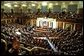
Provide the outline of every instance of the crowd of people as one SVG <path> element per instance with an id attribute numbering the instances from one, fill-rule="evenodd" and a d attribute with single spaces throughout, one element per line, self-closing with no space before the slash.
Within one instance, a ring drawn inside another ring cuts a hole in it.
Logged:
<path id="1" fill-rule="evenodd" d="M 6 51 L 11 54 L 11 53 L 14 54 L 12 53 L 16 54 L 17 52 L 17 55 L 33 55 L 31 54 L 40 55 L 82 55 L 83 53 L 83 32 L 79 31 L 75 31 L 74 29 L 74 31 L 70 31 L 62 29 L 48 29 L 48 31 L 52 31 L 50 33 L 46 34 L 42 32 L 38 32 L 34 31 L 37 27 L 33 26 L 28 26 L 24 25 L 14 24 L 10 25 L 12 24 L 8 24 L 6 25 L 2 25 L 1 28 L 1 38 L 3 41 L 4 39 L 6 43 L 5 44 L 5 49 L 4 47 L 5 51 Z M 58 52 L 56 53 L 54 52 L 49 44 L 46 40 L 42 39 L 35 39 L 32 37 L 38 37 L 36 38 L 43 37 L 48 37 L 49 41 L 50 41 Z M 53 37 L 52 36 L 57 38 L 55 39 L 49 38 L 49 37 Z M 14 49 L 15 51 L 15 52 L 13 51 Z M 16 51 L 17 50 L 19 51 Z"/>
<path id="2" fill-rule="evenodd" d="M 60 19 L 82 19 L 81 15 L 76 13 L 77 12 L 70 12 L 72 11 L 66 12 L 65 11 L 59 12 L 50 12 L 52 11 L 48 12 L 44 12 L 39 11 L 32 13 L 31 12 L 23 13 L 11 13 L 13 12 L 10 13 L 2 12 L 2 16 L 1 14 L 2 18 L 9 17 L 19 17 L 23 18 L 21 17 L 26 18 L 30 18 L 31 19 L 32 18 L 45 17 L 55 18 Z"/>

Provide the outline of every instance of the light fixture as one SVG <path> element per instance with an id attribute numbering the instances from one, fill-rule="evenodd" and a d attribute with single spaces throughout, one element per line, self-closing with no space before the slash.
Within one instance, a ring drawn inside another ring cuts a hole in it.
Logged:
<path id="1" fill-rule="evenodd" d="M 4 4 L 4 6 L 11 7 L 12 7 L 10 3 L 6 3 L 8 4 Z"/>
<path id="2" fill-rule="evenodd" d="M 58 3 L 55 4 L 58 5 Z"/>
<path id="3" fill-rule="evenodd" d="M 62 3 L 62 4 L 63 9 L 64 8 L 66 7 L 65 2 Z"/>
<path id="4" fill-rule="evenodd" d="M 49 3 L 50 6 L 54 4 L 50 3 Z"/>
<path id="5" fill-rule="evenodd" d="M 73 4 L 72 0 L 70 3 L 71 4 Z"/>
<path id="6" fill-rule="evenodd" d="M 4 6 L 7 6 L 7 4 L 4 4 Z"/>
<path id="7" fill-rule="evenodd" d="M 14 5 L 14 7 L 18 7 L 18 5 Z"/>
<path id="8" fill-rule="evenodd" d="M 24 7 L 28 6 L 26 4 L 22 4 L 23 8 Z"/>
<path id="9" fill-rule="evenodd" d="M 47 4 L 47 2 L 42 2 L 42 6 L 46 6 Z"/>
<path id="10" fill-rule="evenodd" d="M 39 3 L 37 8 L 40 9 L 41 9 L 41 5 Z"/>
<path id="11" fill-rule="evenodd" d="M 35 4 L 32 4 L 32 6 L 35 6 Z"/>
<path id="12" fill-rule="evenodd" d="M 51 3 L 49 3 L 49 8 L 52 8 L 53 6 L 53 4 Z"/>
<path id="13" fill-rule="evenodd" d="M 66 2 L 61 3 L 64 5 L 65 3 Z"/>

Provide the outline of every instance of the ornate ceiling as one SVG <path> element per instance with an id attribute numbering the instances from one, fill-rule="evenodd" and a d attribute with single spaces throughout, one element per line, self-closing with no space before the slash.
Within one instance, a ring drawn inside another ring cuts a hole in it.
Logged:
<path id="1" fill-rule="evenodd" d="M 39 7 L 43 6 L 53 7 L 53 5 L 61 5 L 61 7 L 65 7 L 65 8 L 69 5 L 73 4 L 77 4 L 78 6 L 78 8 L 83 8 L 83 1 L 1 1 L 1 8 L 5 8 L 3 9 L 10 8 L 17 8 L 15 7 L 21 8 L 25 8 L 23 7 L 27 8 L 31 8 L 32 6 L 36 6 L 36 8 L 41 8 Z"/>

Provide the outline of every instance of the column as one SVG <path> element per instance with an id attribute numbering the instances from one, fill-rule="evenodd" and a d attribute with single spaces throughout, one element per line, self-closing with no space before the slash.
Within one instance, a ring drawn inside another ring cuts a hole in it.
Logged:
<path id="1" fill-rule="evenodd" d="M 58 28 L 58 22 L 56 22 L 56 28 Z"/>
<path id="2" fill-rule="evenodd" d="M 73 30 L 77 30 L 75 28 L 76 24 L 74 22 L 74 26 Z"/>
<path id="3" fill-rule="evenodd" d="M 63 28 L 64 30 L 65 23 L 64 21 L 63 24 Z"/>
<path id="4" fill-rule="evenodd" d="M 50 27 L 50 21 L 49 23 L 49 29 Z"/>

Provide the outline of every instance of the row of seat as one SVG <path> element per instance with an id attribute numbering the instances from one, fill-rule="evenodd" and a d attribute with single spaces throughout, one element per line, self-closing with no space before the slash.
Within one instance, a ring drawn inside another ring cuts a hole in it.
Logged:
<path id="1" fill-rule="evenodd" d="M 60 29 L 50 29 L 48 30 L 52 32 L 47 35 L 49 37 L 50 36 L 54 36 L 59 38 L 57 39 L 49 39 L 50 41 L 53 45 L 58 51 L 58 53 L 56 54 L 54 53 L 48 42 L 43 39 L 34 39 L 33 37 L 35 36 L 39 38 L 39 36 L 44 36 L 42 35 L 47 36 L 43 33 L 39 32 L 35 32 L 34 33 L 33 28 L 36 28 L 34 27 L 29 27 L 22 25 L 2 25 L 1 28 L 1 38 L 7 41 L 7 44 L 9 48 L 8 51 L 10 48 L 14 48 L 12 46 L 13 42 L 11 41 L 15 38 L 17 38 L 20 43 L 20 46 L 24 47 L 28 49 L 30 48 L 30 49 L 34 47 L 34 46 L 41 47 L 52 51 L 46 51 L 42 49 L 40 50 L 28 53 L 29 52 L 25 50 L 22 50 L 20 47 L 19 51 L 21 51 L 18 53 L 22 53 L 24 51 L 27 52 L 24 54 L 30 55 L 28 54 L 33 54 L 40 55 L 45 54 L 50 55 L 48 54 L 62 55 L 62 54 L 65 55 L 78 55 L 83 54 L 83 39 L 82 41 L 83 36 L 83 32 L 77 31 L 71 31 Z M 21 33 L 21 35 L 17 35 L 16 33 L 17 31 Z M 30 30 L 29 28 L 30 28 L 32 29 Z M 42 52 L 40 51 L 43 50 Z M 43 52 L 45 53 L 42 53 Z"/>

